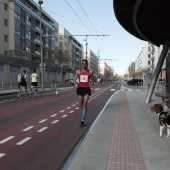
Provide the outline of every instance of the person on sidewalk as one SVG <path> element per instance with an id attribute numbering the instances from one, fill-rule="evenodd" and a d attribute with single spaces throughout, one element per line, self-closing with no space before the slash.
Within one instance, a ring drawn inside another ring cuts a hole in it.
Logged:
<path id="1" fill-rule="evenodd" d="M 19 86 L 19 90 L 17 98 L 19 99 L 20 98 L 20 94 L 22 90 L 23 86 L 25 89 L 25 97 L 27 97 L 27 77 L 25 68 L 21 74 L 20 72 L 20 80 L 17 81 L 19 81 L 18 86 Z M 19 75 L 18 76 L 19 78 Z"/>
<path id="2" fill-rule="evenodd" d="M 94 86 L 94 82 L 93 73 L 92 71 L 88 69 L 88 61 L 85 59 L 83 59 L 82 62 L 82 68 L 76 71 L 76 73 L 74 79 L 74 83 L 77 87 L 76 93 L 77 91 L 78 99 L 79 107 L 82 108 L 83 106 L 82 115 L 81 124 L 83 127 L 84 123 L 86 117 L 87 111 L 87 104 L 89 97 L 91 95 L 90 82 L 91 79 L 91 85 Z M 78 79 L 78 83 L 77 81 Z"/>
<path id="3" fill-rule="evenodd" d="M 36 72 L 36 69 L 34 69 L 34 72 L 31 76 L 31 82 L 30 95 L 31 96 L 32 90 L 35 86 L 35 97 L 37 94 L 37 90 L 38 80 L 38 76 Z"/>

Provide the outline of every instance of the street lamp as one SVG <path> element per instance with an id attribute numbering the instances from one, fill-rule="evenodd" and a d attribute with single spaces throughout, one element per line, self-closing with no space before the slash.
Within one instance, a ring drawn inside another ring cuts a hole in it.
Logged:
<path id="1" fill-rule="evenodd" d="M 86 34 L 86 39 L 83 41 L 86 41 L 86 61 L 87 59 L 87 44 L 88 46 L 87 40 L 87 36 Z"/>
<path id="2" fill-rule="evenodd" d="M 43 55 L 42 52 L 43 54 L 42 45 L 42 24 L 41 20 L 42 18 L 41 14 L 42 10 L 41 9 L 41 5 L 43 4 L 43 0 L 39 0 L 38 4 L 40 5 L 40 46 L 41 50 L 40 48 L 41 58 L 41 86 L 43 91 L 44 87 L 44 72 L 43 59 Z"/>

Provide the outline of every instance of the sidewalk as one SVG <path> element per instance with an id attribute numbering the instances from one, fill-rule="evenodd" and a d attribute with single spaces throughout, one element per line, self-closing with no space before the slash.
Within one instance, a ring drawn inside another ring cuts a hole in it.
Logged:
<path id="1" fill-rule="evenodd" d="M 93 127 L 80 146 L 74 153 L 68 162 L 63 169 L 76 170 L 170 170 L 170 139 L 167 138 L 165 133 L 163 138 L 159 138 L 159 125 L 157 115 L 150 111 L 151 106 L 156 103 L 162 103 L 162 99 L 153 95 L 152 100 L 149 104 L 145 104 L 146 91 L 134 92 L 136 91 L 120 91 L 115 92 L 101 114 L 100 114 Z"/>

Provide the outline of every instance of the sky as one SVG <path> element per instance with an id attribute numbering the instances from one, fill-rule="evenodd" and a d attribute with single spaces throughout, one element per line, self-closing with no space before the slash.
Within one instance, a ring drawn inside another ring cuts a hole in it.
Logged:
<path id="1" fill-rule="evenodd" d="M 75 36 L 76 39 L 82 44 L 84 49 L 86 48 L 86 43 L 85 39 L 87 34 L 87 41 L 88 45 L 87 48 L 92 50 L 97 56 L 100 56 L 100 59 L 105 60 L 108 65 L 115 70 L 115 74 L 122 75 L 127 73 L 128 67 L 131 63 L 135 61 L 142 50 L 142 48 L 148 43 L 145 41 L 143 41 L 133 36 L 129 33 L 120 25 L 115 16 L 113 8 L 113 0 L 43 0 L 42 8 L 58 23 L 60 28 L 64 28 L 73 35 L 85 35 L 83 36 Z M 33 0 L 37 3 L 40 0 Z M 99 35 L 101 36 L 94 36 Z"/>

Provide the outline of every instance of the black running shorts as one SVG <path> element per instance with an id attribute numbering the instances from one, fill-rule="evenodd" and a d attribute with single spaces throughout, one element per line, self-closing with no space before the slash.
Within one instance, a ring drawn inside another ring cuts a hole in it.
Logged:
<path id="1" fill-rule="evenodd" d="M 88 94 L 89 95 L 91 95 L 91 91 L 90 87 L 77 87 L 77 91 L 76 89 L 77 95 L 79 95 L 84 96 Z"/>
<path id="2" fill-rule="evenodd" d="M 33 86 L 37 87 L 37 84 L 39 83 L 35 82 L 31 82 L 31 86 Z"/>

